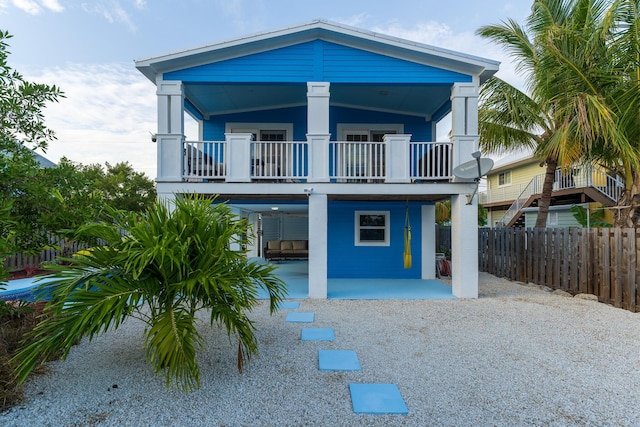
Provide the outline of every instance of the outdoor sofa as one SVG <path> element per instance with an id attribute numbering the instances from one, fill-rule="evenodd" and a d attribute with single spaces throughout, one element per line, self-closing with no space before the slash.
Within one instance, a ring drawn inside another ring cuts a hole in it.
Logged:
<path id="1" fill-rule="evenodd" d="M 308 240 L 268 240 L 264 250 L 263 255 L 266 260 L 302 259 L 308 259 Z"/>

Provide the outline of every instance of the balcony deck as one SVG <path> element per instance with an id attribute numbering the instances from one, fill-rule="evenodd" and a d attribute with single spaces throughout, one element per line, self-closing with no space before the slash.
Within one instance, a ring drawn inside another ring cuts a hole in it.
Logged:
<path id="1" fill-rule="evenodd" d="M 182 182 L 248 182 L 293 183 L 310 182 L 310 168 L 322 171 L 330 183 L 380 183 L 397 182 L 412 183 L 449 182 L 452 177 L 452 144 L 448 142 L 410 142 L 406 145 L 383 142 L 366 142 L 330 141 L 327 146 L 327 151 L 315 159 L 311 159 L 309 143 L 305 141 L 251 141 L 248 150 L 231 152 L 228 141 L 185 141 L 183 145 Z M 395 174 L 390 174 L 391 164 L 395 165 Z"/>

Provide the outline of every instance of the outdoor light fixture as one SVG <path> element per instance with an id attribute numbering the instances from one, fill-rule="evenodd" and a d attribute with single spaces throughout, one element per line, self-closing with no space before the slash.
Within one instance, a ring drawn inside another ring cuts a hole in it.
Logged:
<path id="1" fill-rule="evenodd" d="M 274 206 L 270 208 L 272 209 L 271 210 L 275 211 L 279 210 L 279 207 L 275 206 Z"/>

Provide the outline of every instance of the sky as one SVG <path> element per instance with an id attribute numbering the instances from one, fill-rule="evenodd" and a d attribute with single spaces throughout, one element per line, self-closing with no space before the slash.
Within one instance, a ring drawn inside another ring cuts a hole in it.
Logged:
<path id="1" fill-rule="evenodd" d="M 134 168 L 152 178 L 156 177 L 156 147 L 149 136 L 156 131 L 156 86 L 135 68 L 134 61 L 258 33 L 306 23 L 316 19 L 323 19 L 503 62 L 497 75 L 518 87 L 524 85 L 506 53 L 499 47 L 475 35 L 477 28 L 511 19 L 523 23 L 530 10 L 532 0 L 455 0 L 451 1 L 413 0 L 376 1 L 366 0 L 156 0 L 0 0 L 0 30 L 7 31 L 13 36 L 9 41 L 9 65 L 30 81 L 58 85 L 66 96 L 57 103 L 49 104 L 44 112 L 46 125 L 56 132 L 57 140 L 50 144 L 44 156 L 57 163 L 62 156 L 83 164 L 129 162 Z M 197 127 L 188 119 L 185 132 L 188 139 L 197 139 Z"/>

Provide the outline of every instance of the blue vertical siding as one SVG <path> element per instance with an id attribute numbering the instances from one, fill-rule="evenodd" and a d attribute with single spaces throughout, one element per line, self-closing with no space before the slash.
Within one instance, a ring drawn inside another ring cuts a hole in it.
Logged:
<path id="1" fill-rule="evenodd" d="M 409 211 L 412 234 L 412 247 L 413 266 L 409 269 L 404 269 L 403 260 L 404 243 L 403 238 L 403 232 L 405 221 L 405 210 L 406 202 L 365 202 L 331 201 L 328 207 L 328 278 L 406 278 L 419 279 L 421 275 L 421 206 L 426 203 L 410 202 Z M 355 226 L 354 219 L 355 212 L 364 210 L 381 211 L 389 211 L 391 227 L 390 232 L 390 246 L 355 246 L 354 241 Z"/>

